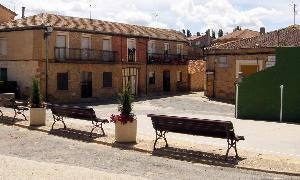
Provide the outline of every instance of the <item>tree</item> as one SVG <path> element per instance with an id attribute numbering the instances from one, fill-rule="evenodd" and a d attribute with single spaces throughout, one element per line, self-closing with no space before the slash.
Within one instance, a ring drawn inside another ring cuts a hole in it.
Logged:
<path id="1" fill-rule="evenodd" d="M 186 37 L 186 32 L 184 28 L 182 31 L 182 32 Z"/>
<path id="2" fill-rule="evenodd" d="M 205 33 L 206 33 L 207 36 L 210 36 L 210 29 L 207 29 Z"/>
<path id="3" fill-rule="evenodd" d="M 222 37 L 223 35 L 223 30 L 221 29 L 219 29 L 218 33 L 218 37 Z"/>
<path id="4" fill-rule="evenodd" d="M 216 39 L 216 35 L 214 30 L 212 30 L 212 36 L 210 36 L 214 39 Z"/>
<path id="5" fill-rule="evenodd" d="M 200 32 L 197 32 L 197 36 L 200 36 L 201 35 Z"/>
<path id="6" fill-rule="evenodd" d="M 191 33 L 189 29 L 187 29 L 187 37 L 191 37 L 192 36 Z"/>
<path id="7" fill-rule="evenodd" d="M 239 26 L 236 27 L 236 29 L 235 27 L 233 31 L 239 31 L 243 29 Z"/>

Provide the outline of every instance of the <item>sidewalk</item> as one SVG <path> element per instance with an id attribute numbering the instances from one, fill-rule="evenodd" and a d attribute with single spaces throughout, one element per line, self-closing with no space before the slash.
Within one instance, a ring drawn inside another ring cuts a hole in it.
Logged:
<path id="1" fill-rule="evenodd" d="M 18 158 L 0 155 L 0 179 L 4 179 L 8 180 L 9 179 L 13 180 L 18 179 L 20 180 L 25 179 L 32 179 L 30 180 L 37 179 L 37 180 L 44 179 L 86 179 L 97 180 L 101 179 L 114 180 L 126 180 L 130 179 L 134 180 L 139 179 L 146 179 L 144 178 L 121 174 L 115 174 L 81 167 L 71 166 L 59 164 L 40 162 Z"/>
<path id="2" fill-rule="evenodd" d="M 79 123 L 81 124 L 76 123 L 76 120 L 71 119 L 67 119 L 68 123 L 68 130 L 60 129 L 58 125 L 56 130 L 50 133 L 51 125 L 52 121 L 48 121 L 46 126 L 37 128 L 29 127 L 28 125 L 28 121 L 20 121 L 14 124 L 15 126 L 28 129 L 42 132 L 51 135 L 92 143 L 100 144 L 124 149 L 133 150 L 167 158 L 209 165 L 228 167 L 244 169 L 266 172 L 300 176 L 300 160 L 282 156 L 269 155 L 246 151 L 239 149 L 238 150 L 241 159 L 237 160 L 233 158 L 229 158 L 229 161 L 224 161 L 224 157 L 226 150 L 226 148 L 219 146 L 203 144 L 195 144 L 187 141 L 183 141 L 170 138 L 168 140 L 170 148 L 162 148 L 153 152 L 154 133 L 153 136 L 138 134 L 138 144 L 119 144 L 114 142 L 114 129 L 104 126 L 107 136 L 103 137 L 94 137 L 90 139 L 87 134 L 81 132 L 89 132 L 91 127 L 88 121 L 86 124 Z M 5 120 L 2 120 L 2 124 L 9 123 L 9 117 Z M 158 143 L 158 147 L 163 147 L 163 142 L 162 141 Z M 233 151 L 228 155 L 232 156 L 234 155 Z M 172 137 L 171 133 L 167 136 Z"/>

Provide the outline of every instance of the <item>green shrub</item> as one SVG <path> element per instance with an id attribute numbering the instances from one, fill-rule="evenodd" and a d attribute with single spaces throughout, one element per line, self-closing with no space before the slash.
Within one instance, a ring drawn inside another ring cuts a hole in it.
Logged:
<path id="1" fill-rule="evenodd" d="M 32 91 L 30 99 L 30 103 L 32 108 L 38 108 L 43 107 L 42 101 L 42 97 L 40 93 L 40 89 L 39 82 L 37 79 L 33 79 L 32 84 Z"/>

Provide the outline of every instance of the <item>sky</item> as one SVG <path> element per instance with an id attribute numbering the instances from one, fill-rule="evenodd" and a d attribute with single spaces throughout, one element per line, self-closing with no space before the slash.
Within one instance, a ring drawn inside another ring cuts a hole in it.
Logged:
<path id="1" fill-rule="evenodd" d="M 293 3 L 297 4 L 300 10 L 300 0 L 274 0 L 270 1 L 264 0 L 177 0 L 88 0 L 0 0 L 1 4 L 13 10 L 20 15 L 16 18 L 20 18 L 22 5 L 26 7 L 25 15 L 28 16 L 44 12 L 70 16 L 89 18 L 91 13 L 93 19 L 98 19 L 110 21 L 127 23 L 154 27 L 175 29 L 176 30 L 189 29 L 194 35 L 197 32 L 203 33 L 208 29 L 213 29 L 217 31 L 222 28 L 224 32 L 232 32 L 235 26 L 240 26 L 244 29 L 250 29 L 259 31 L 259 27 L 265 27 L 267 31 L 283 28 L 293 24 Z M 296 23 L 300 23 L 300 11 L 296 16 Z"/>

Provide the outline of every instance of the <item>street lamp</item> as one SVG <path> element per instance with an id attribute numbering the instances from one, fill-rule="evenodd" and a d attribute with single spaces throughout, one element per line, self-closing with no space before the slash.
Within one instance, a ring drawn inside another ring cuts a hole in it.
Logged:
<path id="1" fill-rule="evenodd" d="M 46 77 L 45 88 L 45 100 L 48 101 L 48 38 L 51 34 L 53 31 L 53 27 L 51 26 L 46 26 L 45 29 L 44 34 L 44 38 L 46 41 L 46 62 L 45 73 Z"/>

